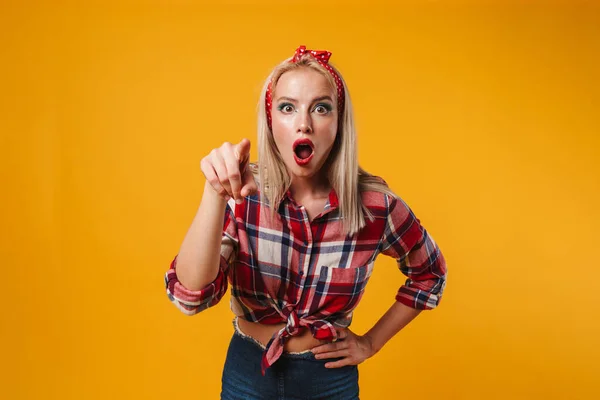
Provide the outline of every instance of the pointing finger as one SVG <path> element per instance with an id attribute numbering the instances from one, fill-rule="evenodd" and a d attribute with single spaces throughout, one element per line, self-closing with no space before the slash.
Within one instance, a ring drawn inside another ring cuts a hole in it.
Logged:
<path id="1" fill-rule="evenodd" d="M 251 144 L 249 140 L 245 138 L 244 138 L 235 146 L 234 153 L 235 155 L 237 160 L 241 163 L 243 163 L 249 156 L 250 148 Z"/>

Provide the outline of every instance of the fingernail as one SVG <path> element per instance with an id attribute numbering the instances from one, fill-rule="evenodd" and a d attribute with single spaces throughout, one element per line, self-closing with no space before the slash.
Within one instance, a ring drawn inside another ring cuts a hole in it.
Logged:
<path id="1" fill-rule="evenodd" d="M 230 200 L 230 196 L 228 195 L 225 196 L 226 201 L 229 201 Z"/>
<path id="2" fill-rule="evenodd" d="M 243 203 L 243 199 L 236 199 L 236 204 L 242 204 Z"/>

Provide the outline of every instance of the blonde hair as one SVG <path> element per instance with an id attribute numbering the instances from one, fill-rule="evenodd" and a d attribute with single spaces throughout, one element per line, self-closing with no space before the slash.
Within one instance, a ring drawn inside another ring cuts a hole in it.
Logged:
<path id="1" fill-rule="evenodd" d="M 341 75 L 333 65 L 329 64 L 342 81 L 345 96 L 344 109 L 340 111 L 337 136 L 328 158 L 322 168 L 328 168 L 327 176 L 338 197 L 339 218 L 343 220 L 343 229 L 349 235 L 354 235 L 366 225 L 365 216 L 372 220 L 374 215 L 362 204 L 360 193 L 367 191 L 377 191 L 393 197 L 398 197 L 382 179 L 369 173 L 358 165 L 355 124 L 352 104 L 346 84 Z M 251 170 L 257 179 L 261 200 L 269 205 L 273 217 L 291 184 L 291 178 L 274 140 L 272 132 L 267 123 L 265 100 L 267 88 L 272 82 L 272 94 L 281 75 L 288 71 L 300 68 L 311 68 L 323 74 L 328 80 L 336 93 L 335 81 L 331 74 L 309 54 L 305 54 L 301 59 L 294 63 L 288 59 L 276 66 L 266 80 L 262 89 L 258 107 L 258 153 L 259 163 L 250 163 Z"/>

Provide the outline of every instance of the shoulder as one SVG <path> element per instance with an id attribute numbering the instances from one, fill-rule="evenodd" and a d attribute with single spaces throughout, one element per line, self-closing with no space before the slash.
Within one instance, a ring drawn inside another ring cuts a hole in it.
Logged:
<path id="1" fill-rule="evenodd" d="M 364 189 L 360 194 L 363 206 L 376 215 L 378 215 L 395 220 L 405 220 L 414 217 L 413 212 L 409 206 L 402 197 L 391 189 L 383 178 L 374 175 L 372 180 L 371 177 L 368 184 L 362 185 Z"/>
<path id="2" fill-rule="evenodd" d="M 362 204 L 368 208 L 389 208 L 390 204 L 397 196 L 382 177 L 374 175 L 369 175 L 367 176 L 361 176 L 359 180 L 359 192 Z"/>
<path id="3" fill-rule="evenodd" d="M 387 208 L 392 197 L 380 191 L 374 190 L 368 190 L 366 191 L 361 191 L 360 194 L 361 201 L 364 206 L 370 209 L 373 208 Z"/>

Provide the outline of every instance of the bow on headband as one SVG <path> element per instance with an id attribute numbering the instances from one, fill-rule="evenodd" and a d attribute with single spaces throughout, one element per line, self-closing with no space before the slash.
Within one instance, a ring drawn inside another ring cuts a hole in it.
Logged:
<path id="1" fill-rule="evenodd" d="M 320 65 L 326 69 L 333 77 L 336 84 L 338 104 L 338 115 L 340 119 L 344 108 L 344 92 L 343 83 L 341 79 L 331 66 L 328 63 L 332 53 L 328 51 L 320 50 L 312 50 L 306 49 L 306 46 L 302 45 L 296 49 L 293 57 L 290 61 L 291 63 L 295 63 L 301 60 L 304 55 L 308 53 L 318 61 Z M 270 130 L 272 118 L 271 117 L 272 95 L 272 83 L 269 83 L 266 94 L 265 102 L 268 126 Z"/>
<path id="2" fill-rule="evenodd" d="M 312 50 L 307 50 L 305 46 L 301 46 L 296 49 L 292 62 L 296 62 L 300 60 L 302 56 L 308 52 L 315 58 L 319 61 L 327 64 L 332 53 L 328 51 Z"/>

